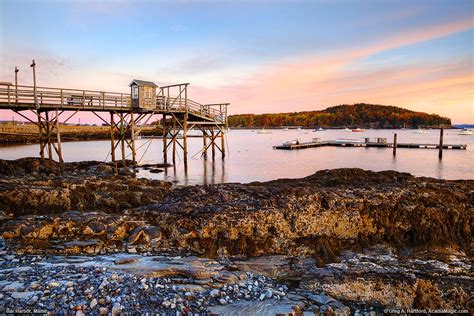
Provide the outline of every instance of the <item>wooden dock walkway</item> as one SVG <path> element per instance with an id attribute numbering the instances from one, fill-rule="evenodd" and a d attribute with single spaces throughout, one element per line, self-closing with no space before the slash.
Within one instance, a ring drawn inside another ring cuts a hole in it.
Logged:
<path id="1" fill-rule="evenodd" d="M 329 140 L 327 141 L 303 142 L 296 144 L 285 144 L 273 147 L 274 149 L 289 150 L 295 150 L 328 146 L 339 147 L 365 147 L 388 148 L 393 148 L 393 143 L 364 142 L 360 141 L 342 140 Z M 399 148 L 424 149 L 440 149 L 440 144 L 418 143 L 397 143 L 396 147 Z M 443 144 L 441 149 L 447 149 L 466 150 L 468 145 L 464 144 Z"/>
<path id="2" fill-rule="evenodd" d="M 188 83 L 163 86 L 158 86 L 152 82 L 134 79 L 130 85 L 131 93 L 122 93 L 63 88 L 41 87 L 36 85 L 30 86 L 18 84 L 18 69 L 15 67 L 15 83 L 7 82 L 0 82 L 0 110 L 10 110 L 37 126 L 41 160 L 46 156 L 52 161 L 54 153 L 60 162 L 62 162 L 61 138 L 62 126 L 68 122 L 74 115 L 80 112 L 90 112 L 102 121 L 102 125 L 110 127 L 111 150 L 106 159 L 110 156 L 117 170 L 116 149 L 121 151 L 122 165 L 126 165 L 126 154 L 128 150 L 134 164 L 140 161 L 136 156 L 137 150 L 135 142 L 144 126 L 148 126 L 151 120 L 160 120 L 163 127 L 163 159 L 166 164 L 168 149 L 172 149 L 173 164 L 175 163 L 176 151 L 180 147 L 183 151 L 184 166 L 187 166 L 188 146 L 187 148 L 188 130 L 199 129 L 203 140 L 202 155 L 206 158 L 208 149 L 212 151 L 213 160 L 218 149 L 221 153 L 223 159 L 225 155 L 225 143 L 224 136 L 227 125 L 227 111 L 229 103 L 201 104 L 188 98 Z M 33 75 L 35 79 L 34 68 L 35 64 L 33 59 Z"/>

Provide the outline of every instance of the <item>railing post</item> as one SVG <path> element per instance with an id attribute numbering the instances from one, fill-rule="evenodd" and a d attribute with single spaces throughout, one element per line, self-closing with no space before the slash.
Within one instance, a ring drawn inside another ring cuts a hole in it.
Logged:
<path id="1" fill-rule="evenodd" d="M 10 85 L 7 85 L 8 97 L 8 104 L 10 104 Z"/>
<path id="2" fill-rule="evenodd" d="M 123 94 L 121 94 L 120 97 L 121 97 L 120 102 L 120 106 L 123 107 Z"/>
<path id="3" fill-rule="evenodd" d="M 85 106 L 85 90 L 83 90 L 82 105 L 84 109 Z"/>
<path id="4" fill-rule="evenodd" d="M 61 107 L 63 107 L 64 103 L 63 94 L 63 89 L 61 89 L 60 92 L 61 103 Z"/>
<path id="5" fill-rule="evenodd" d="M 15 66 L 15 92 L 16 90 L 15 95 L 16 95 L 15 102 L 18 103 L 18 74 L 19 70 L 18 67 Z"/>

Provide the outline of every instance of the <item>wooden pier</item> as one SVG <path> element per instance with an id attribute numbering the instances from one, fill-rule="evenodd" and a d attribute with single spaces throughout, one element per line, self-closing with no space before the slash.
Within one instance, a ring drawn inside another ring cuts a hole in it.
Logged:
<path id="1" fill-rule="evenodd" d="M 168 163 L 168 150 L 172 148 L 172 160 L 174 165 L 176 158 L 177 150 L 182 149 L 185 167 L 187 165 L 188 149 L 187 142 L 189 129 L 200 129 L 203 142 L 201 153 L 206 159 L 208 150 L 212 151 L 213 160 L 218 149 L 225 158 L 225 130 L 227 126 L 227 110 L 229 103 L 201 104 L 188 98 L 188 89 L 189 83 L 178 84 L 159 87 L 152 82 L 139 80 L 133 80 L 130 85 L 131 93 L 122 93 L 61 88 L 19 85 L 17 76 L 19 72 L 15 69 L 15 83 L 5 82 L 0 82 L 0 109 L 11 110 L 38 127 L 39 151 L 39 156 L 43 159 L 47 158 L 51 160 L 57 158 L 59 162 L 63 162 L 61 144 L 61 125 L 66 123 L 76 114 L 80 112 L 87 112 L 92 113 L 110 128 L 111 149 L 109 154 L 117 171 L 117 161 L 122 160 L 122 166 L 126 166 L 127 150 L 135 166 L 138 160 L 136 156 L 137 150 L 135 142 L 143 127 L 149 124 L 152 118 L 160 120 L 163 131 L 163 162 Z M 26 113 L 34 114 L 32 119 Z M 121 160 L 116 154 L 117 150 L 121 156 Z M 33 60 L 33 71 L 35 65 Z"/>
<path id="2" fill-rule="evenodd" d="M 388 148 L 394 148 L 394 143 L 367 142 L 347 140 L 329 140 L 327 141 L 321 141 L 303 142 L 295 144 L 285 144 L 273 147 L 274 149 L 291 150 L 295 150 L 327 146 L 340 147 L 365 147 Z M 425 149 L 440 149 L 440 144 L 418 143 L 397 143 L 395 147 L 400 148 Z M 466 150 L 468 145 L 464 144 L 443 144 L 441 149 L 449 149 Z"/>

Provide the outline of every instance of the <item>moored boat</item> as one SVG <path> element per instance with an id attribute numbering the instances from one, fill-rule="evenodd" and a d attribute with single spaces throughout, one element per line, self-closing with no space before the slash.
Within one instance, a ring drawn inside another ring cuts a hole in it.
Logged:
<path id="1" fill-rule="evenodd" d="M 294 140 L 285 141 L 283 144 L 283 146 L 297 145 L 299 144 L 299 140 L 298 139 L 294 139 Z"/>
<path id="2" fill-rule="evenodd" d="M 413 131 L 413 133 L 420 134 L 428 134 L 429 132 L 429 130 L 425 130 L 425 129 L 418 128 L 417 130 Z"/>
<path id="3" fill-rule="evenodd" d="M 466 128 L 462 129 L 462 130 L 458 132 L 458 135 L 474 135 L 474 128 Z"/>
<path id="4" fill-rule="evenodd" d="M 353 131 L 351 132 L 365 132 L 365 130 L 364 129 L 356 128 L 351 130 Z"/>
<path id="5" fill-rule="evenodd" d="M 257 131 L 257 134 L 269 134 L 272 133 L 264 128 L 261 128 L 263 129 Z"/>

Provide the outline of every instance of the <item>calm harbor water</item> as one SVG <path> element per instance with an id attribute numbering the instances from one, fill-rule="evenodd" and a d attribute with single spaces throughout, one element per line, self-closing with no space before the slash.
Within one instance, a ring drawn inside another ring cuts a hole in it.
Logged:
<path id="1" fill-rule="evenodd" d="M 182 159 L 182 152 L 178 152 L 176 167 L 167 168 L 165 172 L 154 174 L 144 170 L 140 171 L 140 176 L 171 181 L 180 184 L 211 184 L 227 182 L 243 182 L 264 181 L 282 178 L 297 178 L 307 176 L 318 170 L 335 168 L 354 167 L 378 171 L 385 170 L 394 170 L 411 173 L 418 176 L 425 176 L 443 179 L 474 179 L 474 136 L 457 135 L 458 130 L 445 130 L 444 144 L 468 144 L 468 150 L 445 150 L 442 162 L 438 158 L 438 151 L 434 149 L 406 149 L 398 148 L 396 157 L 392 157 L 392 149 L 380 148 L 356 148 L 324 147 L 290 151 L 273 149 L 273 145 L 279 145 L 288 140 L 298 139 L 302 142 L 318 137 L 322 140 L 333 140 L 341 138 L 363 140 L 364 137 L 386 137 L 388 142 L 392 142 L 394 132 L 398 133 L 398 142 L 439 143 L 439 130 L 431 130 L 426 134 L 418 134 L 411 130 L 368 130 L 362 133 L 347 132 L 342 130 L 331 130 L 320 132 L 309 130 L 270 130 L 271 134 L 259 134 L 250 130 L 233 130 L 227 134 L 227 156 L 223 162 L 217 149 L 216 161 L 202 159 L 200 153 L 203 139 L 190 137 L 189 146 L 188 167 L 186 171 Z M 62 144 L 64 161 L 105 160 L 110 150 L 110 140 L 67 142 Z M 136 146 L 145 145 L 138 150 L 137 156 L 141 164 L 162 162 L 162 139 L 139 139 Z M 13 159 L 38 156 L 38 144 L 0 147 L 0 159 Z M 147 142 L 151 142 L 149 147 Z"/>

